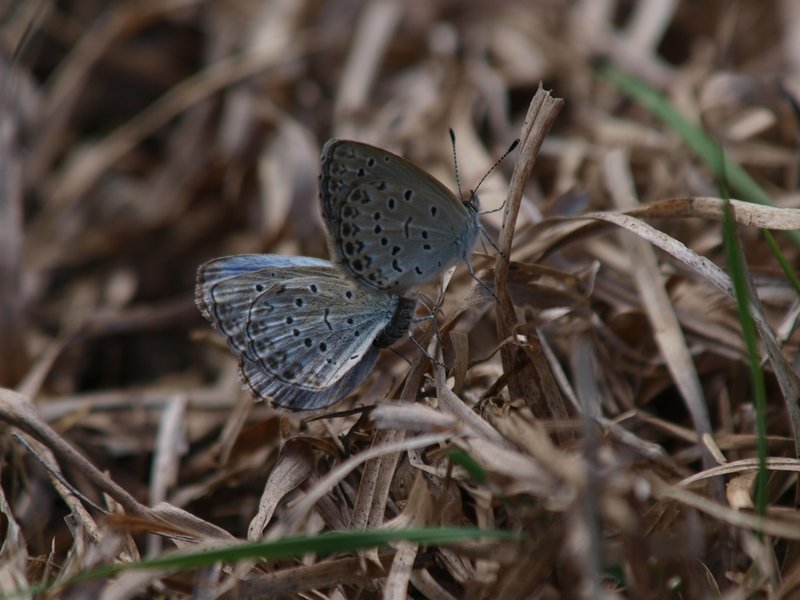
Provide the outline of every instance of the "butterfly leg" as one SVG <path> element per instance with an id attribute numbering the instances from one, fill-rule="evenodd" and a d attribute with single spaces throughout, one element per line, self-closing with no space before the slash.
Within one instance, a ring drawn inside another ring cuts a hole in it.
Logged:
<path id="1" fill-rule="evenodd" d="M 489 243 L 498 255 L 499 255 L 507 262 L 509 262 L 509 257 L 499 248 L 485 229 L 481 226 L 479 230 L 482 235 L 482 243 L 484 239 L 489 242 Z"/>
<path id="2" fill-rule="evenodd" d="M 465 259 L 466 266 L 471 277 L 485 290 L 489 293 L 497 304 L 499 304 L 499 300 L 494 291 L 482 280 L 478 277 L 470 260 L 469 259 Z"/>
<path id="3" fill-rule="evenodd" d="M 441 310 L 442 297 L 435 301 L 423 293 L 418 291 L 418 299 L 420 299 L 420 304 L 428 310 L 429 314 L 425 316 L 416 318 L 413 322 L 417 323 L 427 321 L 433 322 L 433 332 L 441 346 L 442 341 L 440 335 L 438 322 L 436 316 Z M 420 341 L 415 338 L 413 334 L 408 335 L 411 340 L 428 359 L 434 364 L 438 366 L 445 366 L 430 354 Z"/>

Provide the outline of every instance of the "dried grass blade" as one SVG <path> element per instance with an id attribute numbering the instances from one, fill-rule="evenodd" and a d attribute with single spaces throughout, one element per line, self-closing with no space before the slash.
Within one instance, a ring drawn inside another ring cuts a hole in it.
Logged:
<path id="1" fill-rule="evenodd" d="M 679 241 L 643 222 L 624 214 L 609 212 L 595 212 L 584 215 L 578 219 L 590 218 L 610 222 L 636 234 L 670 254 L 696 272 L 719 289 L 732 300 L 735 298 L 731 279 L 718 267 L 708 259 L 697 254 Z M 800 379 L 784 355 L 761 309 L 756 296 L 750 306 L 750 311 L 768 355 L 783 395 L 793 432 L 796 454 L 800 456 L 800 406 L 796 403 L 800 397 Z"/>
<path id="2" fill-rule="evenodd" d="M 26 320 L 22 281 L 23 269 L 23 241 L 24 237 L 22 183 L 22 164 L 17 137 L 18 128 L 9 114 L 2 114 L 0 118 L 0 386 L 12 386 L 17 384 L 28 368 L 27 346 L 25 342 Z M 0 96 L 0 106 L 5 104 Z"/>
<path id="3" fill-rule="evenodd" d="M 515 165 L 503 214 L 503 224 L 498 246 L 499 250 L 495 265 L 495 289 L 499 303 L 497 307 L 498 316 L 497 323 L 498 339 L 506 339 L 511 335 L 518 322 L 507 289 L 510 256 L 516 222 L 525 186 L 545 137 L 563 105 L 563 100 L 553 97 L 540 86 L 531 102 L 520 136 L 519 158 Z M 535 382 L 546 374 L 537 374 L 534 367 L 528 363 L 516 348 L 505 346 L 500 350 L 505 372 L 510 373 L 509 388 L 512 396 L 520 397 L 530 403 L 536 415 L 544 418 L 549 411 Z"/>
<path id="4" fill-rule="evenodd" d="M 437 433 L 424 435 L 408 440 L 371 448 L 352 457 L 342 463 L 318 481 L 302 500 L 297 503 L 287 514 L 285 519 L 269 534 L 274 537 L 280 537 L 294 530 L 307 515 L 319 499 L 326 494 L 358 466 L 372 459 L 396 452 L 401 452 L 416 448 L 421 448 L 444 441 L 453 434 L 447 433 Z"/>
<path id="5" fill-rule="evenodd" d="M 746 170 L 726 156 L 721 146 L 702 129 L 689 121 L 659 93 L 645 83 L 632 77 L 621 71 L 609 66 L 599 69 L 599 74 L 613 83 L 626 94 L 634 98 L 661 119 L 713 170 L 718 179 L 728 181 L 733 191 L 747 201 L 770 206 L 774 204 L 773 200 L 749 174 Z M 800 244 L 800 232 L 789 230 L 788 235 L 796 244 Z"/>
<path id="6" fill-rule="evenodd" d="M 660 275 L 659 265 L 652 247 L 643 239 L 623 234 L 621 240 L 629 257 L 634 279 L 646 313 L 653 329 L 655 339 L 692 418 L 697 436 L 695 443 L 702 448 L 705 468 L 710 468 L 716 464 L 713 458 L 701 441 L 703 435 L 712 435 L 712 428 L 701 384 L 677 317 L 665 288 L 665 283 Z M 604 163 L 606 183 L 612 198 L 618 208 L 624 210 L 636 207 L 638 202 L 627 156 L 622 150 L 610 152 Z"/>
<path id="7" fill-rule="evenodd" d="M 264 530 L 271 519 L 278 504 L 283 497 L 311 476 L 314 468 L 314 456 L 306 444 L 288 442 L 283 448 L 278 462 L 272 469 L 266 482 L 260 499 L 258 512 L 251 522 L 248 528 L 248 540 L 255 541 L 261 538 Z"/>

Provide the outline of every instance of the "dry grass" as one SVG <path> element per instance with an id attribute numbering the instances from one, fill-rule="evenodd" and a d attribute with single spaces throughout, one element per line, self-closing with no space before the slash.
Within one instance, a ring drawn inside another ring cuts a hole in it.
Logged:
<path id="1" fill-rule="evenodd" d="M 0 5 L 0 417 L 7 425 L 0 436 L 0 597 L 42 583 L 68 586 L 73 597 L 197 597 L 656 598 L 796 598 L 800 592 L 798 497 L 798 296 L 758 228 L 772 229 L 790 265 L 797 268 L 800 253 L 790 230 L 800 229 L 797 164 L 800 4 L 792 2 L 609 1 L 379 2 L 267 0 L 114 2 L 25 0 Z M 480 188 L 483 209 L 505 208 L 483 218 L 484 225 L 512 262 L 479 245 L 474 261 L 484 281 L 495 284 L 497 302 L 459 266 L 449 283 L 442 318 L 416 324 L 414 336 L 439 353 L 432 327 L 439 327 L 444 366 L 430 363 L 408 339 L 383 356 L 364 386 L 325 414 L 290 414 L 253 401 L 237 381 L 235 363 L 194 307 L 192 293 L 196 266 L 213 257 L 248 252 L 327 256 L 316 190 L 319 148 L 330 137 L 356 138 L 397 151 L 454 186 L 448 127 L 456 131 L 462 182 L 469 189 L 516 136 L 521 146 Z M 722 241 L 723 202 L 711 169 L 667 126 L 594 70 L 599 58 L 660 90 L 689 121 L 700 125 L 770 194 L 775 207 L 732 202 L 755 301 L 750 310 L 758 332 L 767 389 L 768 508 L 762 517 L 753 508 L 753 483 L 758 465 L 753 388 Z M 409 541 L 358 552 L 302 552 L 294 558 L 218 562 L 212 566 L 136 570 L 72 584 L 69 579 L 96 568 L 245 540 L 276 540 L 337 530 L 398 530 L 455 526 L 511 531 L 520 538 L 427 545 Z"/>

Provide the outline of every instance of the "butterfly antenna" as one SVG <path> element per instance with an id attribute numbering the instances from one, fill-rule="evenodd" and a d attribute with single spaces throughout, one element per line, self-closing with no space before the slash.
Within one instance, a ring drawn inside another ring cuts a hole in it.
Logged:
<path id="1" fill-rule="evenodd" d="M 512 143 L 502 156 L 498 159 L 480 180 L 471 193 L 472 195 L 476 194 L 478 189 L 485 180 L 504 160 L 510 154 L 511 154 L 518 145 L 520 141 L 518 137 Z"/>
<path id="2" fill-rule="evenodd" d="M 455 175 L 460 202 L 464 203 L 461 185 L 460 175 L 457 158 L 456 146 L 456 142 L 454 130 L 450 127 L 449 131 L 451 139 L 452 152 L 453 156 L 454 163 Z"/>
<path id="3" fill-rule="evenodd" d="M 519 145 L 520 139 L 516 138 L 509 147 L 480 180 L 474 189 L 471 193 L 474 196 L 480 186 L 485 180 L 515 149 Z M 487 232 L 480 226 L 481 232 L 498 254 L 500 254 L 507 263 L 508 258 L 495 243 Z M 499 211 L 503 209 L 505 205 L 505 200 L 499 208 L 480 214 L 487 214 Z M 483 284 L 483 282 L 473 275 L 473 277 L 486 289 L 492 293 L 492 296 L 497 300 L 496 295 Z"/>

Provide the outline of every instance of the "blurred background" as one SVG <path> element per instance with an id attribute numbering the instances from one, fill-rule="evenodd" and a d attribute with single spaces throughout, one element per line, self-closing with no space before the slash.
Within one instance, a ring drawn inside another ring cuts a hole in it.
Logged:
<path id="1" fill-rule="evenodd" d="M 129 2 L 13 0 L 0 3 L 0 385 L 28 394 L 46 421 L 141 502 L 169 501 L 242 537 L 284 440 L 300 433 L 328 441 L 345 432 L 344 423 L 303 430 L 299 417 L 286 418 L 263 404 L 255 405 L 239 386 L 235 364 L 193 306 L 193 286 L 197 265 L 216 256 L 252 252 L 328 257 L 317 195 L 320 148 L 331 136 L 361 140 L 398 152 L 456 189 L 449 129 L 455 130 L 461 185 L 471 189 L 519 133 L 532 96 L 540 85 L 566 101 L 528 180 L 517 226 L 517 250 L 533 243 L 537 224 L 549 218 L 612 208 L 601 165 L 609 148 L 625 149 L 641 202 L 680 197 L 720 195 L 713 174 L 663 124 L 596 73 L 598 63 L 610 64 L 660 90 L 691 121 L 701 125 L 785 207 L 798 206 L 797 94 L 800 90 L 800 2 L 778 1 L 583 0 L 493 1 L 138 0 Z M 691 418 L 662 360 L 629 274 L 629 256 L 613 234 L 535 253 L 541 263 L 570 274 L 600 268 L 588 315 L 552 325 L 554 349 L 570 378 L 582 372 L 574 335 L 586 333 L 601 396 L 598 409 L 669 453 L 674 475 L 702 468 Z M 751 435 L 753 420 L 735 310 L 674 260 L 661 267 L 703 382 L 718 443 L 750 457 L 754 445 L 735 435 Z M 30 555 L 64 554 L 73 542 L 61 519 L 67 512 L 41 470 L 4 434 L 2 483 L 27 536 Z M 740 231 L 752 270 L 768 292 L 768 311 L 778 319 L 793 302 L 756 229 Z M 718 223 L 666 218 L 656 226 L 718 263 L 723 257 Z M 152 469 L 157 435 L 168 406 L 180 406 L 172 450 L 174 473 L 155 490 Z M 503 405 L 502 366 L 497 356 L 459 382 L 467 394 Z M 409 367 L 401 357 L 386 355 L 358 398 L 368 404 L 389 395 Z M 738 553 L 706 554 L 720 539 L 704 539 L 699 527 L 692 546 L 720 587 L 743 559 Z M 491 309 L 467 321 L 471 360 L 486 356 L 498 344 Z M 564 296 L 542 297 L 538 286 L 517 280 L 518 310 L 536 323 L 535 311 L 559 305 Z M 482 209 L 500 207 L 514 163 L 514 154 L 481 186 Z M 775 454 L 792 453 L 781 400 L 770 411 Z M 450 296 L 455 304 L 472 282 L 460 268 Z M 502 213 L 485 218 L 486 229 L 496 240 Z M 794 356 L 793 328 L 786 335 L 786 354 Z M 549 589 L 569 590 L 544 571 Z M 638 409 L 648 419 L 625 421 Z M 367 447 L 370 430 L 355 445 Z M 328 469 L 327 454 L 316 465 Z"/>

